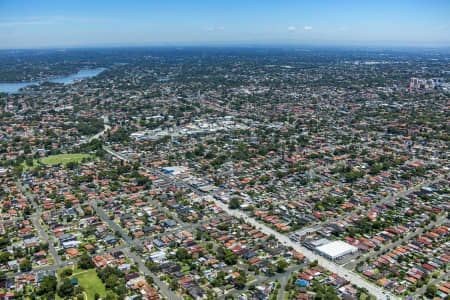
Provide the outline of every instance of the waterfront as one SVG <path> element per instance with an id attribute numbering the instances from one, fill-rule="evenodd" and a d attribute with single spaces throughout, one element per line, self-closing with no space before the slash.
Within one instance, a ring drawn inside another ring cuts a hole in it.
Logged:
<path id="1" fill-rule="evenodd" d="M 96 76 L 107 69 L 104 68 L 96 68 L 94 69 L 87 69 L 81 70 L 74 74 L 67 76 L 55 78 L 47 80 L 29 82 L 9 83 L 0 83 L 0 92 L 7 93 L 19 93 L 20 89 L 24 88 L 28 86 L 39 84 L 45 82 L 49 82 L 67 84 L 71 84 L 78 80 L 83 79 L 90 78 Z"/>

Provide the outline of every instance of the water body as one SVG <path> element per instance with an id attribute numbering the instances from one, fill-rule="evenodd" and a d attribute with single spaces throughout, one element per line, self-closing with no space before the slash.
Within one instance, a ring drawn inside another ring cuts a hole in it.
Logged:
<path id="1" fill-rule="evenodd" d="M 0 83 L 0 92 L 7 93 L 19 93 L 20 89 L 32 85 L 36 85 L 45 82 L 49 82 L 67 84 L 72 84 L 76 81 L 82 79 L 90 78 L 95 76 L 107 69 L 105 68 L 97 68 L 95 69 L 88 69 L 80 70 L 78 73 L 63 77 L 60 77 L 47 80 L 37 81 L 31 82 L 9 83 Z"/>

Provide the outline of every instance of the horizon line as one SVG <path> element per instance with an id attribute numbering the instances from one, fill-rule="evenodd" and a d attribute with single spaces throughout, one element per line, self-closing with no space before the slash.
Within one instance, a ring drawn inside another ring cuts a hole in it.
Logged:
<path id="1" fill-rule="evenodd" d="M 136 48 L 169 47 L 212 47 L 216 48 L 225 47 L 298 47 L 348 48 L 362 47 L 363 48 L 390 48 L 399 49 L 403 48 L 418 49 L 450 49 L 450 42 L 430 42 L 426 43 L 420 42 L 403 42 L 381 41 L 349 41 L 343 42 L 335 41 L 309 42 L 305 41 L 301 42 L 287 41 L 214 41 L 210 42 L 165 42 L 143 43 L 114 43 L 92 44 L 67 45 L 34 46 L 12 47 L 2 48 L 0 45 L 0 51 L 29 50 L 49 50 L 72 49 L 96 49 L 119 48 Z"/>

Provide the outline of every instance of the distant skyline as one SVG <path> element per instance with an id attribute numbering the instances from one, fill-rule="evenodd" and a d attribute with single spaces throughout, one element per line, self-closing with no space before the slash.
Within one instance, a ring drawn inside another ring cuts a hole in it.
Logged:
<path id="1" fill-rule="evenodd" d="M 31 48 L 128 46 L 163 45 L 220 45 L 245 43 L 266 44 L 332 45 L 415 46 L 450 46 L 450 0 L 445 0 L 371 0 L 312 0 L 308 1 L 296 0 L 283 1 L 261 0 L 229 0 L 225 1 L 203 0 L 124 1 L 104 0 L 53 1 L 45 0 L 0 0 L 0 49 Z"/>

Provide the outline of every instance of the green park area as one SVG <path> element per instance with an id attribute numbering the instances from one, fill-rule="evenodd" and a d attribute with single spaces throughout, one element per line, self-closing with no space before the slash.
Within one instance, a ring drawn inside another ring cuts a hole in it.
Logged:
<path id="1" fill-rule="evenodd" d="M 89 300 L 94 299 L 96 293 L 102 298 L 106 297 L 106 292 L 105 287 L 103 283 L 97 275 L 95 269 L 91 269 L 87 270 L 84 270 L 79 273 L 72 276 L 71 278 L 78 278 L 78 284 L 83 288 L 86 293 Z"/>
<path id="2" fill-rule="evenodd" d="M 84 158 L 88 158 L 92 156 L 89 154 L 80 153 L 77 153 L 73 154 L 62 154 L 50 156 L 44 158 L 38 159 L 33 160 L 33 166 L 27 165 L 25 161 L 23 164 L 23 170 L 25 171 L 36 167 L 40 164 L 47 165 L 54 165 L 61 164 L 65 165 L 72 162 L 77 162 L 77 163 L 81 162 Z"/>
<path id="3" fill-rule="evenodd" d="M 106 298 L 106 291 L 105 286 L 101 280 L 97 275 L 95 268 L 85 270 L 79 269 L 75 267 L 72 275 L 66 278 L 72 279 L 77 278 L 77 284 L 83 288 L 84 294 L 87 300 L 95 300 L 95 294 L 98 294 L 102 298 Z M 58 273 L 61 274 L 63 270 Z M 61 299 L 58 295 L 57 298 Z"/>

